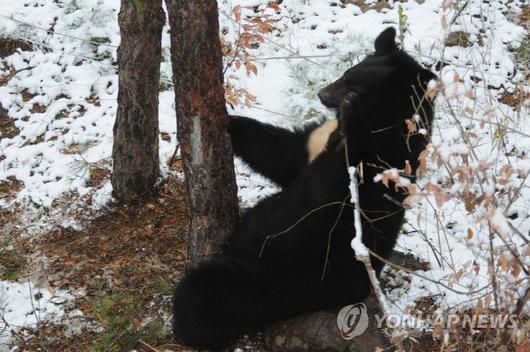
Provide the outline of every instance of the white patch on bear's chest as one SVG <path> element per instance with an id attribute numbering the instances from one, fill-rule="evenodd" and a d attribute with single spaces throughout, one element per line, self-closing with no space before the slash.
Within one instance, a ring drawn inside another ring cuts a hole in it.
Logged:
<path id="1" fill-rule="evenodd" d="M 309 157 L 309 162 L 311 162 L 321 153 L 325 150 L 330 134 L 337 129 L 338 125 L 338 120 L 331 120 L 327 121 L 317 128 L 312 131 L 308 139 L 307 145 Z"/>

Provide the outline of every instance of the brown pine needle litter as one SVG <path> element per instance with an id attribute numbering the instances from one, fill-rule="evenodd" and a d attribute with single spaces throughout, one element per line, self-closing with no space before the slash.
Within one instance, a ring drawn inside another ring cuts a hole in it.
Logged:
<path id="1" fill-rule="evenodd" d="M 59 227 L 33 241 L 20 240 L 17 247 L 21 252 L 38 254 L 44 265 L 40 268 L 32 267 L 33 276 L 37 276 L 42 285 L 51 291 L 66 290 L 72 293 L 75 299 L 65 304 L 65 312 L 80 310 L 83 314 L 81 328 L 72 333 L 69 322 L 43 323 L 33 329 L 27 330 L 16 339 L 19 348 L 23 351 L 34 351 L 40 349 L 48 351 L 94 351 L 161 350 L 168 349 L 179 352 L 180 347 L 172 342 L 169 323 L 170 299 L 173 288 L 184 268 L 185 250 L 185 230 L 187 226 L 187 213 L 183 183 L 175 176 L 171 176 L 160 188 L 159 194 L 141 206 L 129 207 L 112 204 L 81 231 Z"/>

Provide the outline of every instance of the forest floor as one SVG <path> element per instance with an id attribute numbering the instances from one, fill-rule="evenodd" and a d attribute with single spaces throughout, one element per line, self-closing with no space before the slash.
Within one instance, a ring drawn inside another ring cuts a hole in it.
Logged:
<path id="1" fill-rule="evenodd" d="M 106 351 L 110 352 L 133 351 L 190 351 L 172 340 L 170 318 L 172 290 L 184 271 L 186 250 L 187 208 L 182 178 L 178 176 L 182 171 L 181 159 L 177 158 L 169 168 L 175 173 L 166 178 L 158 187 L 158 194 L 142 205 L 125 207 L 111 202 L 106 205 L 105 209 L 94 214 L 90 206 L 90 198 L 74 199 L 77 195 L 69 194 L 57 200 L 55 205 L 86 202 L 84 206 L 69 214 L 79 220 L 80 229 L 56 227 L 36 238 L 24 236 L 23 228 L 12 227 L 10 232 L 0 233 L 0 279 L 21 282 L 29 287 L 31 294 L 28 298 L 33 309 L 28 314 L 34 315 L 36 324 L 32 326 L 18 326 L 7 324 L 1 333 L 12 336 L 12 346 L 18 351 Z M 48 302 L 61 308 L 61 313 L 51 319 L 40 319 L 41 311 L 46 312 L 47 308 L 39 306 L 43 295 L 38 291 L 31 292 L 34 282 L 51 294 Z M 233 349 L 256 351 L 262 350 L 259 336 L 243 337 Z M 0 212 L 0 225 L 17 224 L 17 212 Z M 1 189 L 0 195 L 7 195 L 7 189 Z"/>
<path id="2" fill-rule="evenodd" d="M 9 250 L 3 251 L 0 260 L 2 278 L 14 280 L 30 275 L 33 282 L 44 283 L 49 292 L 68 292 L 71 297 L 65 298 L 59 295 L 51 300 L 61 306 L 63 311 L 61 319 L 39 321 L 35 327 L 11 329 L 16 344 L 21 351 L 127 351 L 133 349 L 149 351 L 170 349 L 174 351 L 182 350 L 171 341 L 169 317 L 171 293 L 183 270 L 185 255 L 185 234 L 187 223 L 187 212 L 182 181 L 176 175 L 166 179 L 160 187 L 158 195 L 149 200 L 145 205 L 127 208 L 110 203 L 103 212 L 90 221 L 83 220 L 86 215 L 80 208 L 79 215 L 84 226 L 81 230 L 57 227 L 37 239 L 14 235 L 16 231 L 11 232 L 9 239 L 2 237 L 2 243 L 10 242 Z M 39 295 L 33 295 L 34 305 L 39 305 Z"/>
<path id="3" fill-rule="evenodd" d="M 0 351 L 186 351 L 171 340 L 170 319 L 171 291 L 184 270 L 187 214 L 180 161 L 171 159 L 177 143 L 167 26 L 164 31 L 160 94 L 160 153 L 163 178 L 157 195 L 140 207 L 121 207 L 112 200 L 110 181 L 112 136 L 117 90 L 116 50 L 119 43 L 117 16 L 120 0 L 90 1 L 23 0 L 4 3 L 0 21 Z M 387 26 L 399 27 L 401 18 L 407 26 L 405 49 L 447 82 L 472 88 L 477 97 L 464 96 L 457 107 L 463 111 L 475 110 L 474 120 L 462 118 L 460 122 L 476 139 L 477 154 L 491 166 L 489 156 L 496 155 L 494 176 L 505 161 L 520 172 L 513 183 L 521 196 L 511 204 L 510 224 L 524 235 L 530 231 L 530 180 L 523 175 L 530 169 L 529 116 L 530 6 L 519 0 L 468 1 L 462 11 L 451 7 L 443 9 L 451 1 L 279 0 L 280 10 L 270 10 L 265 0 L 220 1 L 220 22 L 226 48 L 226 61 L 234 63 L 233 52 L 249 53 L 256 68 L 245 71 L 244 62 L 227 67 L 226 79 L 236 96 L 228 111 L 289 128 L 333 115 L 315 99 L 318 88 L 341 75 L 343 71 L 372 49 L 372 39 Z M 430 208 L 438 201 L 432 197 L 429 202 L 411 207 L 397 248 L 431 264 L 422 275 L 429 280 L 389 268 L 384 272 L 388 296 L 397 314 L 432 313 L 460 307 L 460 313 L 476 308 L 475 302 L 486 305 L 484 295 L 455 294 L 488 285 L 488 257 L 483 255 L 485 231 L 462 202 L 448 201 L 443 209 Z M 496 332 L 488 329 L 477 332 L 464 331 L 442 336 L 431 326 L 416 335 L 412 351 L 440 351 L 446 337 L 445 351 L 495 351 Z M 242 207 L 250 206 L 279 189 L 236 159 L 238 194 Z M 244 50 L 234 50 L 242 28 L 233 15 L 235 5 L 242 5 L 243 20 L 269 19 L 273 30 Z M 444 103 L 440 98 L 432 145 L 439 146 L 446 142 L 460 145 L 462 138 Z M 454 176 L 431 160 L 426 179 L 449 191 Z M 501 288 L 514 297 L 528 282 L 499 271 Z M 263 351 L 259 335 L 238 342 L 239 351 Z M 517 352 L 530 351 L 529 342 L 519 345 Z M 516 236 L 513 247 L 523 252 L 524 247 Z M 495 125 L 475 123 L 482 117 Z M 449 44 L 449 32 L 458 34 Z M 522 260 L 530 266 L 529 254 Z M 498 240 L 495 245 L 505 248 Z"/>

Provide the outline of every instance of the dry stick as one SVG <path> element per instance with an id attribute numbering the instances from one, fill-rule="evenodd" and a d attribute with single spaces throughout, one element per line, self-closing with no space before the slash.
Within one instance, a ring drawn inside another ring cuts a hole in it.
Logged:
<path id="1" fill-rule="evenodd" d="M 259 258 L 261 258 L 263 254 L 266 245 L 271 242 L 271 240 L 275 239 L 275 238 L 288 232 L 295 227 L 301 222 L 312 214 L 320 210 L 329 206 L 336 205 L 340 205 L 344 204 L 344 202 L 337 201 L 335 202 L 328 203 L 313 209 L 299 219 L 292 225 L 290 226 L 286 229 L 280 232 L 273 234 L 267 236 L 263 242 L 261 249 L 260 248 Z"/>
<path id="2" fill-rule="evenodd" d="M 470 0 L 467 0 L 458 10 L 450 21 L 449 26 L 453 25 L 461 14 L 466 9 L 470 2 Z"/>
<path id="3" fill-rule="evenodd" d="M 529 285 L 526 289 L 524 294 L 520 297 L 519 298 L 516 303 L 516 307 L 513 313 L 511 314 L 515 314 L 518 318 L 522 311 L 525 305 L 530 299 L 530 287 Z M 510 338 L 509 329 L 505 329 L 501 337 L 502 346 L 503 345 L 508 345 Z"/>
<path id="4" fill-rule="evenodd" d="M 180 148 L 180 144 L 178 142 L 177 144 L 173 154 L 172 155 L 169 162 L 169 165 L 172 165 L 177 154 Z"/>
<path id="5" fill-rule="evenodd" d="M 250 107 L 267 112 L 272 114 L 289 118 L 291 118 L 296 117 L 293 115 L 289 115 L 275 111 L 258 106 L 255 104 L 251 104 Z M 161 79 L 161 82 L 168 85 L 169 86 L 174 86 L 173 82 L 167 81 L 163 79 Z"/>
<path id="6" fill-rule="evenodd" d="M 293 54 L 292 56 L 262 57 L 252 57 L 255 61 L 278 60 L 284 60 L 299 59 L 307 61 L 320 67 L 323 65 L 308 59 L 315 58 L 344 57 L 344 54 L 312 55 L 300 55 L 295 51 L 284 46 L 265 37 L 264 38 L 265 40 Z M 35 28 L 49 33 L 49 34 L 61 36 L 99 46 L 105 46 L 115 48 L 119 47 L 114 45 L 106 43 L 101 43 L 90 40 L 68 35 L 54 31 L 53 32 L 48 30 L 4 15 L 0 15 L 0 16 L 25 26 Z M 439 61 L 458 68 L 469 68 L 465 65 L 460 65 L 457 63 L 423 54 L 411 50 L 401 49 L 410 54 L 415 55 L 420 58 L 425 58 Z M 51 50 L 53 49 L 43 43 L 34 41 L 28 38 L 24 38 L 19 36 L 15 36 L 19 39 L 29 42 L 36 45 L 43 46 Z M 490 73 L 490 75 L 504 77 L 504 75 L 497 73 Z M 93 61 L 97 59 L 79 56 Z M 222 12 L 220 13 L 228 18 L 227 14 Z M 370 52 L 367 51 L 360 54 L 367 54 Z M 231 22 L 235 22 L 232 18 Z"/>
<path id="7" fill-rule="evenodd" d="M 448 248 L 449 256 L 451 263 L 450 265 L 454 272 L 455 270 L 456 272 L 456 266 L 453 257 L 450 245 L 449 244 L 447 233 L 444 226 L 443 225 L 438 212 L 432 203 L 428 198 L 426 198 L 427 202 L 430 206 L 434 212 L 435 218 L 437 223 L 437 227 L 441 227 L 445 240 L 447 248 Z M 441 251 L 441 242 L 439 245 Z"/>
<path id="8" fill-rule="evenodd" d="M 457 117 L 455 112 L 448 99 L 446 97 L 447 104 L 450 114 L 454 119 L 456 125 L 462 137 L 470 149 L 471 155 L 476 161 L 480 160 L 475 152 L 475 149 L 469 137 L 465 132 L 465 130 Z M 464 10 L 468 5 L 470 1 L 467 0 L 457 12 L 450 22 L 452 26 Z M 444 44 L 442 51 L 442 60 L 444 57 L 447 46 Z M 484 177 L 484 182 L 489 185 L 489 183 L 484 171 L 481 173 Z M 482 192 L 485 193 L 482 183 L 483 182 L 479 182 L 479 186 Z M 441 87 L 444 88 L 443 82 L 440 78 Z M 477 178 L 481 181 L 480 175 L 476 174 Z M 496 201 L 494 197 L 493 202 L 496 206 Z M 445 92 L 445 89 L 442 90 Z"/>
<path id="9" fill-rule="evenodd" d="M 272 114 L 289 118 L 292 118 L 296 116 L 290 115 L 289 115 L 275 111 L 257 106 L 256 104 L 251 104 L 251 107 L 256 109 L 264 111 Z"/>
<path id="10" fill-rule="evenodd" d="M 240 41 L 241 41 L 241 30 L 242 28 L 241 21 L 236 22 L 234 21 L 238 26 L 238 39 L 236 40 L 237 44 L 236 49 L 233 56 L 229 62 L 226 65 L 223 71 L 223 76 L 225 75 L 227 71 L 235 61 L 237 58 L 240 52 L 243 48 Z M 254 27 L 252 32 L 251 33 L 252 36 L 254 36 L 258 30 L 257 27 Z M 262 17 L 266 8 L 265 7 L 257 17 Z"/>
<path id="11" fill-rule="evenodd" d="M 516 251 L 507 241 L 496 229 L 492 227 L 493 232 L 498 236 L 505 245 L 514 258 L 518 263 L 523 271 L 527 276 L 530 275 L 530 273 L 523 262 L 520 257 L 520 254 L 516 252 Z M 511 237 L 510 240 L 512 240 Z"/>
<path id="12" fill-rule="evenodd" d="M 518 315 L 521 314 L 522 311 L 525 305 L 530 299 L 530 285 L 526 290 L 523 296 L 522 296 L 517 300 L 516 307 L 514 314 Z"/>
<path id="13" fill-rule="evenodd" d="M 386 305 L 383 301 L 384 294 L 381 288 L 374 269 L 373 268 L 370 259 L 370 250 L 366 247 L 362 241 L 362 232 L 361 217 L 359 207 L 359 201 L 357 179 L 357 169 L 354 167 L 349 167 L 348 170 L 350 177 L 350 184 L 351 200 L 354 207 L 354 214 L 355 236 L 352 241 L 352 247 L 355 252 L 355 259 L 361 262 L 365 265 L 371 283 L 379 302 L 382 312 L 387 313 Z"/>
<path id="14" fill-rule="evenodd" d="M 110 64 L 108 64 L 97 58 L 81 55 L 83 54 L 77 54 L 75 55 L 70 53 L 64 52 L 63 54 L 71 56 L 75 58 L 80 58 L 88 60 L 101 66 L 115 70 L 118 68 L 114 65 Z M 45 48 L 51 51 L 55 50 L 50 46 L 39 41 L 34 40 L 16 35 L 12 35 L 16 38 L 32 44 L 38 46 Z M 113 99 L 107 99 L 110 100 L 115 100 Z"/>
<path id="15" fill-rule="evenodd" d="M 510 200 L 504 211 L 504 216 L 507 216 L 508 213 L 510 208 L 513 204 L 519 197 L 522 189 L 525 185 L 526 181 L 530 174 L 530 170 L 528 170 L 525 176 L 521 182 L 519 186 L 516 190 L 513 196 Z"/>
<path id="16" fill-rule="evenodd" d="M 341 208 L 334 224 L 328 233 L 328 245 L 326 254 L 326 258 L 328 258 L 330 247 L 331 239 L 330 237 L 337 225 L 344 208 L 345 207 L 353 207 L 353 205 L 346 203 L 346 199 L 351 195 L 349 193 L 342 202 L 334 202 L 328 203 L 313 209 L 300 218 L 286 229 L 280 232 L 273 234 L 267 236 L 264 241 L 260 250 L 259 258 L 263 253 L 265 246 L 277 237 L 284 234 L 288 232 L 313 213 L 324 208 L 328 206 L 335 205 L 341 205 Z M 400 210 L 390 213 L 386 215 L 375 218 L 369 218 L 362 209 L 359 209 L 363 218 L 371 224 L 385 219 L 395 215 L 402 210 Z M 324 268 L 324 270 L 326 266 L 326 262 Z"/>
<path id="17" fill-rule="evenodd" d="M 278 60 L 293 60 L 291 59 L 298 60 L 304 60 L 312 58 L 320 58 L 341 57 L 344 55 L 337 55 L 331 54 L 329 55 L 303 55 L 281 56 L 277 56 L 259 57 L 255 57 L 253 58 L 257 61 Z"/>
<path id="18" fill-rule="evenodd" d="M 16 327 L 9 323 L 6 319 L 4 315 L 2 315 L 1 319 L 4 324 L 5 328 L 1 331 L 2 333 L 8 329 L 10 330 L 8 331 L 21 341 L 26 341 L 24 337 L 17 331 Z M 23 327 L 17 326 L 17 328 L 21 328 Z"/>
<path id="19" fill-rule="evenodd" d="M 56 35 L 76 40 L 98 46 L 105 46 L 113 48 L 118 48 L 118 46 L 106 43 L 100 43 L 96 41 L 88 39 L 85 39 L 66 34 L 58 32 L 54 30 L 49 30 L 32 24 L 9 17 L 4 15 L 0 15 L 0 17 L 7 19 L 22 25 L 25 26 L 43 31 L 51 35 Z"/>
<path id="20" fill-rule="evenodd" d="M 346 196 L 341 205 L 341 207 L 336 219 L 332 227 L 328 233 L 328 240 L 327 244 L 326 253 L 323 270 L 321 277 L 321 281 L 323 281 L 326 273 L 327 266 L 329 262 L 329 256 L 331 244 L 331 236 L 339 221 L 342 215 L 344 208 L 346 205 L 346 201 L 348 196 Z"/>
<path id="21" fill-rule="evenodd" d="M 30 302 L 32 307 L 33 313 L 38 324 L 39 322 L 40 324 L 40 316 L 41 315 L 37 315 L 37 310 L 35 307 L 34 301 L 33 300 L 34 296 L 32 292 L 31 281 L 30 283 L 29 277 L 27 282 L 30 296 Z M 38 313 L 40 314 L 40 312 Z"/>
<path id="22" fill-rule="evenodd" d="M 362 241 L 363 236 L 361 218 L 358 184 L 357 179 L 357 167 L 350 166 L 348 151 L 349 150 L 347 138 L 344 138 L 345 159 L 350 181 L 350 186 L 351 202 L 354 207 L 354 220 L 355 236 L 351 242 L 351 246 L 355 253 L 355 259 L 363 263 L 366 269 L 373 290 L 379 304 L 380 310 L 386 315 L 388 311 L 389 311 L 385 301 L 386 297 L 383 292 L 375 271 L 372 266 L 370 259 L 370 250 L 366 247 Z M 399 351 L 404 351 L 400 341 L 395 342 Z"/>
<path id="23" fill-rule="evenodd" d="M 489 226 L 489 267 L 490 267 L 489 271 L 493 287 L 493 292 L 495 307 L 496 310 L 499 311 L 499 303 L 498 290 L 497 277 L 495 267 L 493 240 L 494 235 L 491 226 Z M 472 144 L 459 121 L 456 116 L 456 114 L 450 104 L 447 105 L 450 111 L 450 115 L 454 118 L 456 124 L 460 131 L 461 136 L 462 136 L 466 143 L 471 149 L 471 154 L 475 160 L 479 160 L 476 155 Z M 480 181 L 484 181 L 487 185 L 489 183 L 485 171 L 483 171 L 480 173 L 483 177 L 482 179 L 477 171 L 476 175 Z M 484 194 L 482 182 L 479 182 L 479 186 Z M 496 198 L 493 199 L 493 204 L 496 205 Z"/>
<path id="24" fill-rule="evenodd" d="M 409 227 L 410 226 L 413 230 L 412 232 L 415 232 L 420 234 L 424 239 L 427 244 L 431 250 L 439 266 L 443 266 L 443 260 L 447 261 L 447 259 L 442 255 L 441 251 L 432 244 L 430 240 L 427 236 L 425 232 L 420 229 L 415 227 L 413 224 L 406 220 L 405 221 Z"/>
<path id="25" fill-rule="evenodd" d="M 503 128 L 515 134 L 517 134 L 527 138 L 530 138 L 530 134 L 525 133 L 517 130 L 514 128 L 501 124 L 497 122 L 485 120 L 484 119 L 476 118 L 469 116 L 468 116 L 464 113 L 460 115 L 460 117 L 473 121 Z"/>
<path id="26" fill-rule="evenodd" d="M 441 286 L 450 291 L 456 294 L 463 295 L 469 295 L 479 293 L 481 292 L 490 286 L 489 284 L 480 288 L 476 290 L 467 292 L 453 289 L 453 288 L 439 281 L 429 278 L 426 276 L 419 274 L 413 270 L 404 267 L 398 264 L 392 262 L 386 259 L 374 252 L 368 249 L 370 255 L 374 257 L 384 263 L 396 269 L 401 270 L 407 273 L 418 277 L 422 279 Z"/>
<path id="27" fill-rule="evenodd" d="M 339 202 L 339 201 L 327 203 L 311 210 L 300 218 L 294 223 L 284 230 L 274 234 L 268 235 L 263 242 L 260 252 L 259 257 L 261 257 L 263 253 L 265 246 L 277 237 L 281 235 L 285 234 L 295 227 L 305 219 L 309 216 L 315 212 L 320 210 L 326 207 L 334 205 L 341 205 L 341 212 L 343 207 L 353 207 L 353 205 L 346 203 L 344 199 L 343 201 Z M 383 220 L 396 214 L 401 210 L 390 213 L 386 215 L 375 218 L 370 218 L 366 215 L 362 209 L 360 209 L 361 214 L 364 219 L 368 222 L 372 224 L 378 221 Z M 331 229 L 330 232 L 333 232 L 334 228 L 336 227 L 338 220 L 336 222 Z M 337 219 L 341 218 L 339 213 L 339 215 Z M 350 196 L 349 193 L 346 198 Z"/>
<path id="28" fill-rule="evenodd" d="M 9 80 L 10 80 L 19 73 L 26 70 L 31 70 L 35 68 L 37 66 L 30 66 L 23 68 L 9 73 L 0 79 L 0 86 L 2 86 L 9 82 Z"/>
<path id="29" fill-rule="evenodd" d="M 359 210 L 360 210 L 362 216 L 365 220 L 371 224 L 372 224 L 385 219 L 393 216 L 401 212 L 402 210 L 403 209 L 396 210 L 398 211 L 390 212 L 390 213 L 385 211 L 383 212 L 387 214 L 385 215 L 374 218 L 371 218 L 366 214 L 364 210 L 360 208 Z"/>
<path id="30" fill-rule="evenodd" d="M 160 352 L 160 350 L 159 350 L 154 347 L 150 345 L 144 341 L 140 339 L 139 341 L 138 339 L 138 343 L 139 343 L 144 347 L 148 349 L 149 351 L 154 352 Z"/>
<path id="31" fill-rule="evenodd" d="M 512 224 L 510 223 L 512 222 L 507 222 L 511 230 L 515 233 L 528 245 L 530 244 L 530 240 L 526 238 L 524 234 Z"/>
<path id="32" fill-rule="evenodd" d="M 492 280 L 494 301 L 496 311 L 499 312 L 499 306 L 498 291 L 497 278 L 495 268 L 495 258 L 493 242 L 493 233 L 491 225 L 490 224 L 488 225 L 489 229 L 489 253 L 490 255 L 489 260 L 489 264 L 490 268 L 489 269 Z"/>
<path id="33" fill-rule="evenodd" d="M 513 313 L 511 313 L 517 316 L 515 317 L 519 317 L 525 305 L 530 299 L 530 287 L 529 285 L 526 289 L 524 294 L 520 297 L 519 298 L 516 303 L 516 307 Z M 504 345 L 508 346 L 509 345 L 510 337 L 510 330 L 508 329 L 504 329 L 504 330 L 501 337 L 501 344 Z"/>
<path id="34" fill-rule="evenodd" d="M 263 39 L 277 46 L 278 47 L 287 51 L 294 55 L 298 55 L 298 53 L 291 49 L 285 46 L 274 41 L 266 36 L 263 36 Z M 317 66 L 322 67 L 324 66 L 314 61 L 309 59 L 306 57 L 300 57 L 300 58 Z M 219 12 L 230 21 L 236 24 L 237 25 L 238 23 L 230 16 L 225 13 L 221 11 Z"/>

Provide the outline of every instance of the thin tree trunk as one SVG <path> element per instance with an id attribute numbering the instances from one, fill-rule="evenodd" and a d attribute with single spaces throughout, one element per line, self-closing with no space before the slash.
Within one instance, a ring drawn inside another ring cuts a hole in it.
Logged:
<path id="1" fill-rule="evenodd" d="M 177 115 L 178 139 L 180 143 L 188 198 L 187 202 L 191 220 L 188 242 L 188 264 L 195 265 L 203 259 L 219 251 L 222 244 L 233 231 L 237 220 L 238 206 L 232 150 L 230 141 L 227 131 L 228 117 L 224 95 L 221 48 L 220 47 L 217 2 L 213 0 L 198 0 L 190 1 L 166 0 L 171 30 L 171 51 Z"/>
<path id="2" fill-rule="evenodd" d="M 118 19 L 120 28 L 121 42 L 118 53 L 119 84 L 117 117 L 114 127 L 113 162 L 113 171 L 111 179 L 114 196 L 119 200 L 125 202 L 133 202 L 144 198 L 153 192 L 156 180 L 159 175 L 158 103 L 161 51 L 161 35 L 165 20 L 165 16 L 161 6 L 161 0 L 138 1 L 128 0 L 122 0 Z"/>

